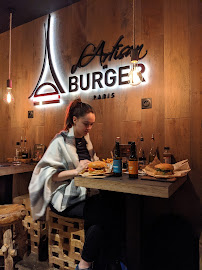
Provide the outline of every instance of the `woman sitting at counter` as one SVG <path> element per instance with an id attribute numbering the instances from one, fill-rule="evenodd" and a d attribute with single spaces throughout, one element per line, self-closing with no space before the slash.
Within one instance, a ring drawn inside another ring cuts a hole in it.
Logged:
<path id="1" fill-rule="evenodd" d="M 89 137 L 89 133 L 95 121 L 95 114 L 93 109 L 89 104 L 83 103 L 80 99 L 76 99 L 68 106 L 65 121 L 65 125 L 64 130 L 55 136 L 44 155 L 35 168 L 29 187 L 32 215 L 34 220 L 42 219 L 45 215 L 47 206 L 50 206 L 52 211 L 63 216 L 84 218 L 85 240 L 80 263 L 77 265 L 76 270 L 80 270 L 84 269 L 88 270 L 92 269 L 92 263 L 94 262 L 94 269 L 105 269 L 106 264 L 110 262 L 114 270 L 122 269 L 117 261 L 120 256 L 120 235 L 121 217 L 120 213 L 121 205 L 121 201 L 118 193 L 114 194 L 106 191 L 92 196 L 87 196 L 86 188 L 82 187 L 76 187 L 74 183 L 74 177 L 78 175 L 84 169 L 85 169 L 90 161 L 98 160 Z"/>

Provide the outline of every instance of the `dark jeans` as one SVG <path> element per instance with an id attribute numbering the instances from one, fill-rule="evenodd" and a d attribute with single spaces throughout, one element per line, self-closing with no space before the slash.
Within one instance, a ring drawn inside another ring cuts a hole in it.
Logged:
<path id="1" fill-rule="evenodd" d="M 84 217 L 85 241 L 83 248 L 82 257 L 85 261 L 90 262 L 94 262 L 94 269 L 104 269 L 107 263 L 115 260 L 120 259 L 121 253 L 121 247 L 124 240 L 123 234 L 124 230 L 124 216 L 123 218 L 124 210 L 124 199 L 122 194 L 120 193 L 104 191 L 101 191 L 100 194 L 93 196 L 89 198 L 85 201 L 68 208 L 62 212 L 57 212 L 52 206 L 51 209 L 58 214 L 63 216 L 74 217 Z"/>

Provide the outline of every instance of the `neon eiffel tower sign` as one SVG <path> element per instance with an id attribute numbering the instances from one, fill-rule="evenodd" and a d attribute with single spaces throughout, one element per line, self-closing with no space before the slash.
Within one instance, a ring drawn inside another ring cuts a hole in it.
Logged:
<path id="1" fill-rule="evenodd" d="M 29 99 L 33 99 L 33 102 L 34 106 L 39 105 L 53 104 L 60 103 L 60 99 L 61 95 L 62 94 L 66 93 L 63 88 L 56 74 L 53 64 L 50 48 L 50 22 L 51 18 L 50 13 L 48 19 L 47 29 L 45 29 L 45 41 L 46 39 L 45 48 L 44 59 L 42 68 L 40 76 L 38 81 L 33 92 L 32 93 L 29 97 Z M 46 63 L 47 59 L 48 60 L 51 73 L 54 80 L 55 84 L 51 82 L 47 82 L 41 83 L 43 75 L 45 71 Z M 42 93 L 41 92 L 42 88 L 45 88 L 43 87 L 48 88 L 48 92 Z"/>

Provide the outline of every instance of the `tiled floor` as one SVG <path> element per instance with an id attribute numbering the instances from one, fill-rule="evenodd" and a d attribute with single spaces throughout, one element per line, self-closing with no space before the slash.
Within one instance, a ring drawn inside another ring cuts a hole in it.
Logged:
<path id="1" fill-rule="evenodd" d="M 42 262 L 38 261 L 38 256 L 36 254 L 32 253 L 27 257 L 24 257 L 23 261 L 19 261 L 15 266 L 15 269 L 24 270 L 49 270 L 50 268 L 48 262 L 49 261 Z"/>

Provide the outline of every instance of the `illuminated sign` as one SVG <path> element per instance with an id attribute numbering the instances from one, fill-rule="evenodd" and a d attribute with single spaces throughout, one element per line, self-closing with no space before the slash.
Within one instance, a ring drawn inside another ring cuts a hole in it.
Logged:
<path id="1" fill-rule="evenodd" d="M 85 91 L 91 89 L 99 89 L 112 87 L 116 84 L 120 86 L 121 85 L 129 84 L 128 79 L 128 74 L 130 69 L 130 65 L 125 65 L 127 66 L 120 67 L 118 68 L 118 72 L 117 72 L 113 69 L 107 69 L 104 73 L 99 71 L 88 73 L 85 75 L 81 74 L 80 76 L 73 76 L 69 77 L 69 92 L 74 92 L 79 90 L 80 89 Z M 137 66 L 141 68 L 141 73 L 143 73 L 145 69 L 144 65 L 142 64 L 137 64 L 139 65 Z M 86 77 L 86 78 L 84 83 L 84 77 Z"/>
<path id="2" fill-rule="evenodd" d="M 71 93 L 79 91 L 83 91 L 99 89 L 100 90 L 129 84 L 128 74 L 130 70 L 130 65 L 126 65 L 115 68 L 108 68 L 106 61 L 109 63 L 112 59 L 117 60 L 121 60 L 129 56 L 134 46 L 125 46 L 121 43 L 124 37 L 123 35 L 120 36 L 112 48 L 111 52 L 105 52 L 105 41 L 102 40 L 97 47 L 94 44 L 90 43 L 84 48 L 76 64 L 72 66 L 71 71 L 74 75 L 68 77 L 69 81 L 68 90 L 65 90 L 64 87 L 58 77 L 58 73 L 56 73 L 56 67 L 53 54 L 50 47 L 52 37 L 50 27 L 51 21 L 51 17 L 49 14 L 47 27 L 45 31 L 45 35 L 46 39 L 43 65 L 39 79 L 34 90 L 29 98 L 33 100 L 34 105 L 56 104 L 61 103 L 61 95 L 64 94 Z M 93 61 L 95 57 L 99 57 L 99 61 L 104 70 L 103 72 L 99 71 L 95 71 L 84 74 L 75 74 L 78 69 L 86 66 Z M 55 82 L 45 81 L 45 74 L 49 63 L 49 65 L 51 74 L 54 81 Z M 144 73 L 145 69 L 144 64 L 137 64 L 140 74 Z M 140 53 L 143 47 L 143 43 L 141 46 L 137 46 L 138 53 Z M 139 59 L 145 58 L 147 51 L 142 57 L 139 56 Z"/>
<path id="3" fill-rule="evenodd" d="M 105 41 L 102 40 L 98 46 L 96 48 L 94 44 L 90 43 L 85 47 L 76 65 L 73 65 L 71 71 L 72 74 L 76 72 L 77 68 L 85 67 L 86 66 L 97 56 L 99 57 L 100 63 L 103 68 L 107 68 L 109 66 L 105 65 L 103 65 L 107 59 L 109 61 L 113 60 L 111 59 L 120 60 L 130 55 L 131 53 L 131 49 L 133 49 L 133 46 L 128 45 L 124 47 L 122 46 L 124 45 L 120 43 L 121 41 L 124 37 L 122 34 L 118 39 L 117 41 L 110 52 L 106 53 L 104 50 L 105 45 Z M 139 55 L 143 47 L 143 43 L 141 46 L 137 46 L 136 48 L 138 51 L 138 55 Z M 143 57 L 138 56 L 140 61 L 142 59 L 146 56 L 147 52 L 147 50 Z M 90 51 L 89 53 L 89 49 L 90 47 Z M 121 50 L 118 49 L 122 48 Z"/>

